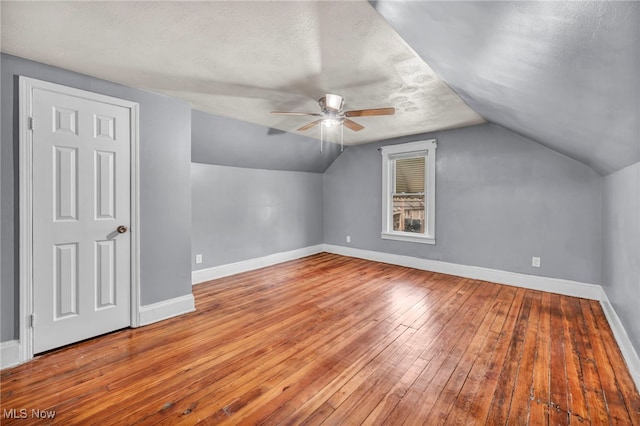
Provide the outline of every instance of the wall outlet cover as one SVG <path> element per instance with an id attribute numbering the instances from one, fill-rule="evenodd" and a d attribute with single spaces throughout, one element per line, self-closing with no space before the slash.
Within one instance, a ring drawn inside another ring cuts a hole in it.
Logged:
<path id="1" fill-rule="evenodd" d="M 532 266 L 535 267 L 539 268 L 541 265 L 541 261 L 540 257 L 532 257 Z"/>
<path id="2" fill-rule="evenodd" d="M 198 264 L 202 263 L 202 256 L 201 254 L 197 254 L 195 257 L 195 263 Z"/>

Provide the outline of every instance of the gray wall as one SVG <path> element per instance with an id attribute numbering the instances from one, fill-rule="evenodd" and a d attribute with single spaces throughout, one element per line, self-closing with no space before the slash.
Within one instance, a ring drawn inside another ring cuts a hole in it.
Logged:
<path id="1" fill-rule="evenodd" d="M 603 227 L 603 279 L 602 284 L 616 312 L 620 318 L 637 352 L 640 353 L 640 162 L 616 172 L 604 178 Z"/>
<path id="2" fill-rule="evenodd" d="M 191 284 L 189 263 L 190 245 L 190 174 L 191 110 L 189 104 L 163 96 L 122 86 L 65 70 L 2 54 L 1 71 L 2 140 L 1 147 L 1 205 L 1 302 L 1 341 L 17 338 L 17 310 L 19 293 L 18 268 L 18 177 L 17 162 L 18 157 L 17 120 L 17 76 L 22 75 L 133 101 L 140 104 L 140 173 L 141 265 L 141 303 L 145 305 L 191 293 Z"/>
<path id="3" fill-rule="evenodd" d="M 202 163 L 231 166 L 238 167 L 323 173 L 341 152 L 340 145 L 324 143 L 323 152 L 320 151 L 320 141 L 302 135 L 284 132 L 249 123 L 194 110 L 192 114 L 192 161 Z M 301 125 L 315 118 L 310 116 L 308 120 L 302 121 Z"/>
<path id="4" fill-rule="evenodd" d="M 488 121 L 534 139 L 555 150 L 590 165 L 603 176 L 640 161 L 640 145 L 638 141 L 638 123 L 640 115 L 640 47 L 640 1 L 417 1 L 370 1 L 398 33 L 470 107 Z"/>
<path id="5" fill-rule="evenodd" d="M 191 176 L 192 200 L 192 269 L 196 270 L 254 258 L 323 243 L 323 200 L 322 175 L 314 173 L 252 169 L 193 163 Z M 195 254 L 203 254 L 203 263 L 195 265 Z"/>
<path id="6" fill-rule="evenodd" d="M 509 271 L 599 284 L 601 280 L 601 220 L 602 178 L 591 168 L 530 140 L 494 125 L 477 126 L 352 147 L 346 150 L 324 173 L 324 195 L 325 243 Z M 436 245 L 381 240 L 381 163 L 380 146 L 432 138 L 438 139 L 436 183 Z M 541 268 L 531 267 L 531 256 L 541 256 Z M 351 235 L 351 244 L 345 242 L 345 235 Z"/>

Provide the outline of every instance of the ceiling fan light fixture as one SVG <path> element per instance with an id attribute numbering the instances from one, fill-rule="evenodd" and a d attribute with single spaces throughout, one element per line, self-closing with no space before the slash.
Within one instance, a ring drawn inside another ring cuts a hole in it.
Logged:
<path id="1" fill-rule="evenodd" d="M 320 131 L 320 149 L 323 153 L 324 137 L 325 129 L 340 127 L 340 139 L 341 151 L 344 147 L 344 128 L 345 126 L 352 131 L 357 132 L 365 128 L 347 117 L 362 117 L 386 115 L 393 115 L 396 109 L 392 107 L 382 108 L 373 108 L 347 111 L 343 112 L 344 97 L 333 94 L 327 94 L 317 100 L 322 113 L 311 113 L 280 111 L 272 111 L 273 114 L 290 115 L 313 116 L 322 117 L 297 129 L 299 131 L 305 131 L 315 126 L 319 125 Z M 334 130 L 329 131 L 335 134 Z"/>
<path id="2" fill-rule="evenodd" d="M 326 94 L 325 99 L 325 106 L 328 110 L 337 111 L 341 111 L 343 104 L 343 97 L 338 95 L 332 94 Z"/>
<path id="3" fill-rule="evenodd" d="M 320 151 L 323 152 L 325 126 L 326 127 L 340 126 L 340 137 L 341 153 L 344 148 L 344 120 L 342 119 L 330 118 L 326 118 L 321 121 L 320 130 Z"/>
<path id="4" fill-rule="evenodd" d="M 332 118 L 327 118 L 322 120 L 322 125 L 326 127 L 331 127 L 336 126 L 340 124 L 340 120 Z"/>

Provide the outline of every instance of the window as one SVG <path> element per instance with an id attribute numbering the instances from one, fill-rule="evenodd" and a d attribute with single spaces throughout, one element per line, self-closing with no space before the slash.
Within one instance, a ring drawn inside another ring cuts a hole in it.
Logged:
<path id="1" fill-rule="evenodd" d="M 435 164 L 436 140 L 424 141 L 381 147 L 382 154 L 383 190 L 382 238 L 431 244 L 435 244 Z"/>

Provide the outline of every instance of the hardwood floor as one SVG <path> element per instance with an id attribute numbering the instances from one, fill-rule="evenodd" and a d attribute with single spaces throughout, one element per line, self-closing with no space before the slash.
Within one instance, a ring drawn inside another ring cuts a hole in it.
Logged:
<path id="1" fill-rule="evenodd" d="M 2 424 L 25 424 L 23 420 L 5 418 L 25 413 L 33 423 L 32 409 L 55 411 L 55 422 L 61 424 L 322 424 L 335 425 L 374 424 L 533 424 L 609 424 L 640 425 L 640 399 L 598 302 L 483 282 L 323 253 L 314 256 L 194 286 L 197 312 L 138 329 L 128 329 L 45 354 L 24 365 L 1 371 Z"/>

